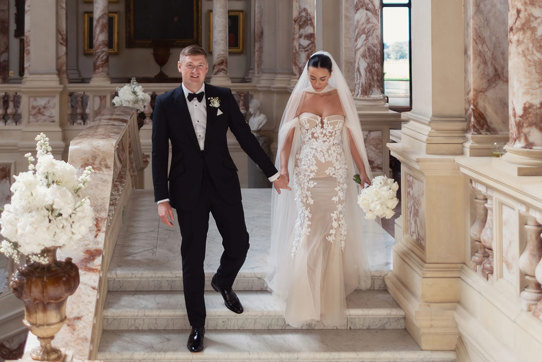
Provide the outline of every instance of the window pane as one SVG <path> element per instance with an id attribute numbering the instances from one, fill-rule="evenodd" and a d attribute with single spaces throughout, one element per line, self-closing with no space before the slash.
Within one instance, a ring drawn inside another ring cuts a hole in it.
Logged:
<path id="1" fill-rule="evenodd" d="M 410 106 L 410 75 L 409 52 L 409 9 L 405 7 L 383 7 L 383 30 L 384 52 L 384 90 L 389 99 L 390 106 Z"/>
<path id="2" fill-rule="evenodd" d="M 383 4 L 408 4 L 410 0 L 383 0 Z"/>

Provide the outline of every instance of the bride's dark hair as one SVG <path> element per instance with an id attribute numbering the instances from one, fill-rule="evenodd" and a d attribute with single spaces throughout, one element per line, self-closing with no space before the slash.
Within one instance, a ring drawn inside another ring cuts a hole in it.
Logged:
<path id="1" fill-rule="evenodd" d="M 324 54 L 313 54 L 315 55 L 311 56 L 307 64 L 307 70 L 309 67 L 322 68 L 326 68 L 331 74 L 332 68 L 332 63 L 331 58 Z"/>

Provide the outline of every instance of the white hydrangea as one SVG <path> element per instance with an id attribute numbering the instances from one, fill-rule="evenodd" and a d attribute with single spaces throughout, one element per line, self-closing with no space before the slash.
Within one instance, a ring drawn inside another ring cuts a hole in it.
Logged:
<path id="1" fill-rule="evenodd" d="M 132 78 L 130 84 L 127 84 L 122 87 L 117 89 L 118 96 L 114 97 L 112 101 L 114 106 L 128 106 L 135 107 L 139 112 L 143 112 L 145 108 L 146 104 L 150 103 L 150 96 L 144 92 L 143 87 L 136 82 L 135 78 Z"/>
<path id="2" fill-rule="evenodd" d="M 63 161 L 55 160 L 52 156 L 48 138 L 42 133 L 36 137 L 37 143 L 37 161 L 34 166 L 35 159 L 29 154 L 25 155 L 29 162 L 29 171 L 22 172 L 15 177 L 15 181 L 11 187 L 12 194 L 11 203 L 4 206 L 4 210 L 0 216 L 0 232 L 7 240 L 1 241 L 0 252 L 14 259 L 18 259 L 19 254 L 28 255 L 32 261 L 45 262 L 47 260 L 39 255 L 44 248 L 59 247 L 73 247 L 89 230 L 94 221 L 94 215 L 88 199 L 81 196 L 80 191 L 85 187 L 92 172 L 92 168 L 88 166 L 79 178 L 74 167 Z"/>
<path id="3" fill-rule="evenodd" d="M 394 209 L 398 202 L 396 195 L 399 185 L 392 179 L 388 178 L 385 176 L 377 176 L 372 181 L 371 185 L 363 189 L 358 197 L 358 203 L 365 213 L 366 219 L 374 219 L 377 217 L 389 219 L 394 215 Z"/>

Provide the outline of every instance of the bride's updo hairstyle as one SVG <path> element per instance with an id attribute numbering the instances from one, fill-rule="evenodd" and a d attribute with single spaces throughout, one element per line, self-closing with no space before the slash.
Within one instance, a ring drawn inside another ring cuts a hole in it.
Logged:
<path id="1" fill-rule="evenodd" d="M 327 55 L 318 53 L 320 54 L 315 54 L 311 56 L 307 64 L 307 70 L 309 67 L 322 68 L 326 68 L 331 74 L 332 68 L 332 63 L 331 59 Z"/>

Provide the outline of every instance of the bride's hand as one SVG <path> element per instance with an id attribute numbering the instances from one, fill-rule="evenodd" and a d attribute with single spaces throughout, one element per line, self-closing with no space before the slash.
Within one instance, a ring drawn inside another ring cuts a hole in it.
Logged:
<path id="1" fill-rule="evenodd" d="M 278 194 L 282 193 L 281 192 L 281 189 L 291 190 L 292 189 L 288 186 L 289 182 L 289 176 L 288 171 L 282 172 L 281 171 L 279 178 L 273 182 L 273 184 Z"/>
<path id="2" fill-rule="evenodd" d="M 370 186 L 372 183 L 367 174 L 363 173 L 361 176 L 361 180 L 362 182 L 361 184 L 364 189 L 365 185 Z"/>

